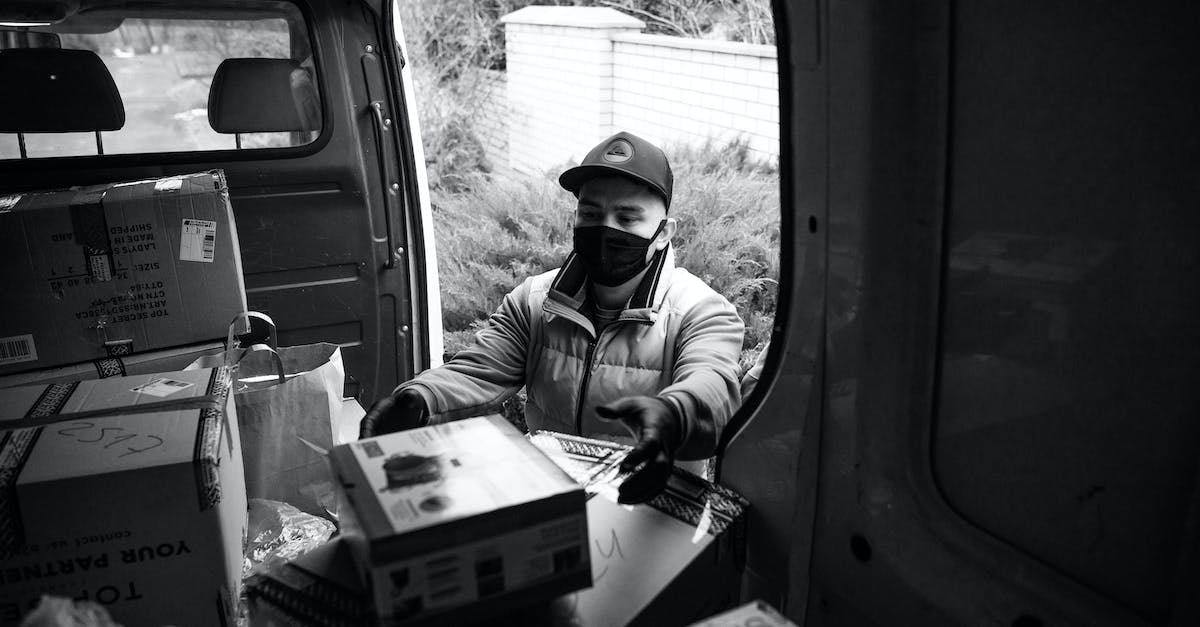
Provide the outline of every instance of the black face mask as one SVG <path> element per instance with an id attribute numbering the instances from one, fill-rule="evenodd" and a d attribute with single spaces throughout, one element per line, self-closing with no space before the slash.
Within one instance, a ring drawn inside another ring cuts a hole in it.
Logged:
<path id="1" fill-rule="evenodd" d="M 666 220 L 662 220 L 654 235 L 648 239 L 609 226 L 598 226 L 576 227 L 574 231 L 574 249 L 586 268 L 589 277 L 594 283 L 608 287 L 619 285 L 629 280 L 647 267 L 647 256 L 650 246 L 665 227 Z"/>

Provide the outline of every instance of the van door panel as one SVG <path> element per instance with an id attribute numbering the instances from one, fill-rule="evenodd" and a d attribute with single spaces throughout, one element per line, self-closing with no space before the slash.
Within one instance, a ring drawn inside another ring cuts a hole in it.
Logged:
<path id="1" fill-rule="evenodd" d="M 1195 98 L 1199 85 L 1195 3 L 931 2 L 910 3 L 822 2 L 818 64 L 826 79 L 796 61 L 811 58 L 805 26 L 783 22 L 790 78 L 783 169 L 784 241 L 800 244 L 786 213 L 828 215 L 824 301 L 800 303 L 804 270 L 791 263 L 780 307 L 824 307 L 823 353 L 813 354 L 793 312 L 770 348 L 781 353 L 775 381 L 750 424 L 731 443 L 722 473 L 752 497 L 759 531 L 791 527 L 790 539 L 773 547 L 791 555 L 786 580 L 761 576 L 780 573 L 781 558 L 750 549 L 748 573 L 767 592 L 778 588 L 788 618 L 806 625 L 1194 625 L 1200 619 L 1197 484 L 1198 435 L 1195 381 L 1198 373 L 1195 274 L 1199 236 Z M 773 430 L 755 425 L 813 424 L 780 472 L 796 470 L 793 508 L 748 477 Z M 813 366 L 819 373 L 821 403 L 803 403 L 803 386 L 780 383 Z M 1067 403 L 1077 387 L 1045 373 L 1058 363 L 1066 377 L 1090 382 L 1088 402 Z M 1102 243 L 1125 242 L 1118 252 Z"/>

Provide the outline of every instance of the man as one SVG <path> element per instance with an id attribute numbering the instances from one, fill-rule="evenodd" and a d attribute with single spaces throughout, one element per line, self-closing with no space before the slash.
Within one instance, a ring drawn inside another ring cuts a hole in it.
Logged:
<path id="1" fill-rule="evenodd" d="M 647 501 L 663 489 L 675 460 L 703 460 L 713 454 L 721 430 L 740 403 L 738 359 L 745 329 L 733 306 L 696 277 L 674 265 L 670 241 L 677 229 L 676 219 L 668 217 L 674 180 L 667 158 L 657 146 L 624 131 L 597 145 L 578 166 L 563 172 L 558 182 L 578 197 L 573 250 L 560 269 L 527 279 L 509 294 L 476 337 L 476 343 L 442 366 L 423 372 L 374 405 L 363 419 L 360 436 L 364 437 L 491 412 L 523 386 L 527 389 L 526 422 L 531 430 L 543 429 L 619 441 L 637 440 L 621 468 L 634 473 L 619 488 L 622 502 Z M 680 465 L 701 471 L 703 462 Z"/>

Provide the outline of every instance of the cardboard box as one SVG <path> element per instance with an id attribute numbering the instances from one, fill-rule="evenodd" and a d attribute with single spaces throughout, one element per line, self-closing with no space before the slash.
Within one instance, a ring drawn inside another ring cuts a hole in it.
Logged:
<path id="1" fill-rule="evenodd" d="M 486 614 L 485 623 L 532 626 L 571 625 L 575 627 L 626 625 L 682 625 L 722 612 L 738 603 L 743 552 L 746 500 L 731 491 L 683 471 L 676 471 L 665 493 L 646 504 L 631 506 L 615 503 L 616 490 L 623 478 L 616 468 L 630 447 L 603 441 L 538 430 L 528 438 L 588 491 L 586 510 L 592 587 L 563 595 L 540 605 Z M 335 541 L 247 583 L 251 626 L 366 625 L 369 621 L 353 609 L 370 603 L 370 591 L 354 568 L 350 548 Z"/>
<path id="2" fill-rule="evenodd" d="M 6 288 L 0 292 L 0 375 L 224 338 L 231 319 L 246 308 L 239 246 L 223 173 L 215 170 L 189 175 L 55 191 L 0 195 L 0 280 Z"/>
<path id="3" fill-rule="evenodd" d="M 511 608 L 551 598 L 591 584 L 583 490 L 502 417 L 491 415 L 377 437 L 333 448 L 329 459 L 345 505 L 339 507 L 343 535 L 347 537 L 369 584 L 377 614 L 384 622 L 404 624 L 452 624 L 480 619 Z"/>
<path id="4" fill-rule="evenodd" d="M 617 490 L 626 477 L 617 468 L 631 447 L 604 441 L 538 430 L 528 437 L 548 456 L 584 485 L 589 495 L 587 511 L 593 586 L 558 599 L 544 611 L 550 616 L 539 620 L 553 624 L 592 625 L 674 625 L 690 623 L 734 606 L 739 601 L 741 573 L 744 562 L 744 532 L 747 501 L 734 492 L 676 467 L 664 492 L 647 503 L 631 506 L 617 503 Z"/>
<path id="5" fill-rule="evenodd" d="M 45 594 L 95 601 L 107 607 L 116 622 L 127 625 L 211 626 L 234 623 L 240 581 L 247 506 L 229 370 L 220 368 L 0 389 L 0 496 L 0 624 L 13 624 Z"/>
<path id="6" fill-rule="evenodd" d="M 150 374 L 183 370 L 201 356 L 221 353 L 224 349 L 224 342 L 213 341 L 122 356 L 105 357 L 91 361 L 5 375 L 0 375 L 0 388 L 47 383 L 65 382 L 131 375 Z"/>

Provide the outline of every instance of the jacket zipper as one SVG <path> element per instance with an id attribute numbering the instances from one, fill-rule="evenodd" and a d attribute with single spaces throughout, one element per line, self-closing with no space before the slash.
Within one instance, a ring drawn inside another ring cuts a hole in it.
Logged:
<path id="1" fill-rule="evenodd" d="M 575 421 L 575 434 L 582 436 L 582 416 L 587 389 L 590 380 L 595 352 L 601 338 L 606 331 L 621 322 L 642 322 L 635 318 L 627 318 L 622 315 L 601 329 L 600 333 L 593 340 L 589 341 L 588 348 L 585 354 L 585 369 L 581 381 L 579 396 Z"/>
<path id="2" fill-rule="evenodd" d="M 599 340 L 599 334 L 597 337 L 589 342 L 584 362 L 584 371 L 580 385 L 575 424 L 575 434 L 582 436 L 582 414 L 585 402 L 587 389 L 592 369 L 592 363 Z"/>

